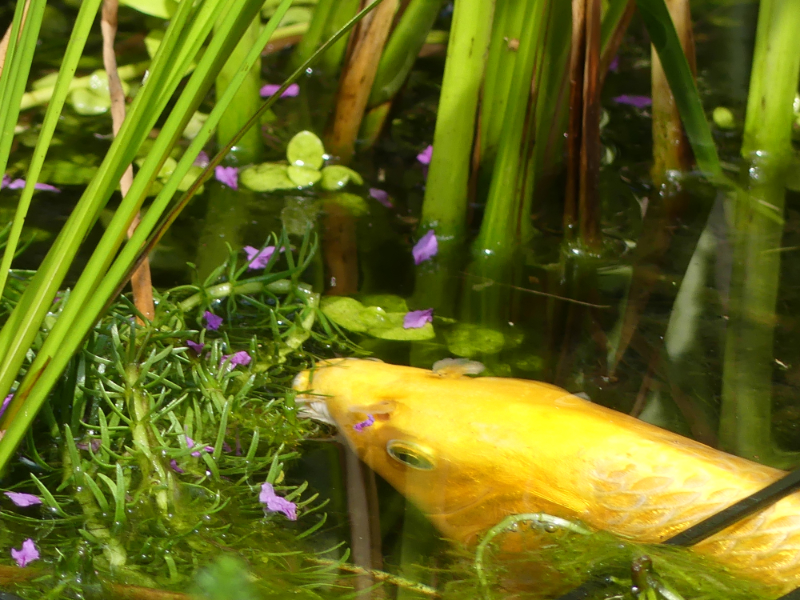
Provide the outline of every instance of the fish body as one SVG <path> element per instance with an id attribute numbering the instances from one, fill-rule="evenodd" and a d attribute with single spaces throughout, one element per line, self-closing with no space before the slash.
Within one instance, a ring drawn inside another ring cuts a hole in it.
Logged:
<path id="1" fill-rule="evenodd" d="M 311 413 L 338 426 L 358 456 L 426 514 L 445 537 L 468 545 L 477 542 L 482 533 L 511 514 L 546 513 L 608 531 L 638 542 L 659 543 L 779 479 L 785 472 L 736 457 L 579 398 L 558 387 L 534 381 L 492 377 L 472 378 L 358 359 L 334 359 L 297 376 L 295 386 Z M 712 556 L 738 573 L 785 591 L 800 587 L 800 494 L 793 494 L 692 547 L 694 551 Z M 353 427 L 372 416 L 372 423 L 357 430 Z"/>

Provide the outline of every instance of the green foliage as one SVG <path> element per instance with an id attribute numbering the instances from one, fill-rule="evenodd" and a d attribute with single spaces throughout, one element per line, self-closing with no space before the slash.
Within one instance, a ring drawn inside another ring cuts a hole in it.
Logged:
<path id="1" fill-rule="evenodd" d="M 341 165 L 324 165 L 327 158 L 321 139 L 310 131 L 300 131 L 289 141 L 286 153 L 288 164 L 280 162 L 267 162 L 247 167 L 240 172 L 240 183 L 248 189 L 259 192 L 309 188 L 319 183 L 321 190 L 336 192 L 352 183 L 359 186 L 364 184 L 363 178 L 356 171 Z M 347 199 L 340 199 L 342 203 L 347 203 Z M 359 204 L 364 204 L 362 199 Z M 332 196 L 335 200 L 338 196 Z"/>
<path id="2" fill-rule="evenodd" d="M 434 329 L 431 323 L 426 323 L 423 327 L 407 329 L 403 327 L 403 321 L 407 311 L 395 312 L 390 312 L 379 306 L 365 306 L 355 298 L 332 296 L 324 299 L 321 304 L 321 309 L 326 317 L 344 329 L 356 333 L 361 333 L 380 339 L 404 341 L 418 341 L 431 339 L 435 337 Z"/>
<path id="3" fill-rule="evenodd" d="M 311 421 L 298 419 L 291 382 L 298 371 L 312 365 L 315 357 L 304 348 L 347 348 L 317 325 L 318 297 L 297 280 L 315 246 L 303 243 L 296 265 L 280 270 L 275 260 L 256 276 L 243 277 L 248 270 L 234 255 L 201 285 L 183 286 L 157 295 L 157 312 L 152 325 L 136 325 L 136 310 L 126 297 L 117 302 L 92 332 L 70 364 L 45 416 L 49 425 L 27 443 L 38 473 L 28 491 L 39 494 L 54 514 L 26 534 L 36 538 L 46 560 L 80 547 L 86 564 L 100 573 L 140 585 L 182 587 L 197 568 L 218 554 L 220 544 L 255 563 L 255 578 L 264 576 L 264 556 L 291 552 L 303 563 L 302 546 L 293 541 L 326 522 L 314 495 L 305 495 L 306 484 L 288 485 L 283 464 L 299 456 L 294 449 L 315 428 Z M 296 528 L 280 513 L 265 513 L 257 498 L 261 483 L 271 481 L 279 495 L 297 503 L 300 520 Z M 210 310 L 225 319 L 218 332 L 205 329 L 204 312 Z M 231 366 L 223 357 L 244 350 L 251 359 L 247 365 Z M 59 318 L 68 299 L 66 293 L 52 309 L 53 322 Z M 20 520 L 19 511 L 3 511 L 2 521 Z M 205 345 L 199 353 L 187 345 L 187 339 Z M 281 572 L 286 565 L 279 560 L 266 569 Z M 228 563 L 220 563 L 215 569 L 236 570 Z M 6 303 L 12 304 L 19 296 L 6 294 Z M 12 535 L 4 543 L 19 543 Z"/>
<path id="4" fill-rule="evenodd" d="M 680 596 L 659 595 L 655 597 L 701 600 L 765 600 L 775 596 L 775 590 L 762 585 L 737 579 L 715 562 L 688 549 L 654 544 L 635 544 L 604 532 L 589 532 L 580 525 L 546 515 L 515 515 L 508 518 L 489 533 L 479 548 L 486 549 L 475 554 L 461 550 L 454 553 L 455 563 L 442 595 L 445 600 L 476 596 L 473 591 L 476 587 L 481 590 L 479 597 L 490 600 L 502 598 L 512 590 L 515 598 L 534 600 L 557 597 L 590 580 L 611 581 L 611 585 L 591 595 L 591 599 L 643 600 L 634 591 L 633 567 L 645 558 L 653 562 L 648 578 L 659 593 L 665 590 L 677 592 Z M 523 552 L 503 552 L 503 543 L 522 544 Z"/>

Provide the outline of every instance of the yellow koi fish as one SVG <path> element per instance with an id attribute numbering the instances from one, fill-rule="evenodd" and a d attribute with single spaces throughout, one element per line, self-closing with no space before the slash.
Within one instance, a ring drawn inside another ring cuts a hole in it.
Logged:
<path id="1" fill-rule="evenodd" d="M 511 514 L 542 513 L 576 521 L 640 542 L 659 543 L 781 478 L 784 472 L 727 454 L 585 400 L 549 384 L 508 378 L 470 378 L 452 369 L 436 372 L 360 359 L 335 359 L 298 375 L 294 384 L 310 415 L 338 426 L 357 456 L 417 505 L 447 538 L 473 545 L 482 533 Z M 742 575 L 787 591 L 800 586 L 800 493 L 796 493 L 693 546 L 693 550 L 713 557 Z"/>

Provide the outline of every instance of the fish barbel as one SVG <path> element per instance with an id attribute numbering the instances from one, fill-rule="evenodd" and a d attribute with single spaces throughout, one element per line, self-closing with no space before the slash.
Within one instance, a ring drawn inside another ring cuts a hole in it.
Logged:
<path id="1" fill-rule="evenodd" d="M 421 509 L 446 538 L 469 545 L 477 542 L 482 533 L 509 515 L 538 512 L 576 521 L 643 543 L 659 543 L 781 478 L 785 472 L 725 453 L 577 397 L 556 386 L 533 381 L 487 377 L 475 378 L 357 359 L 333 359 L 297 376 L 294 385 L 309 414 L 336 425 L 360 458 Z M 693 546 L 693 551 L 714 557 L 740 574 L 786 591 L 800 586 L 800 493 L 794 493 Z"/>

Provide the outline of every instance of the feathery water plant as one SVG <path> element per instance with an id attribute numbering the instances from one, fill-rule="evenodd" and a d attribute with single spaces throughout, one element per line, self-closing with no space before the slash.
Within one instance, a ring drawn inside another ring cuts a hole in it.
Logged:
<path id="1" fill-rule="evenodd" d="M 245 63 L 216 105 L 132 236 L 112 265 L 115 251 L 121 243 L 133 214 L 138 210 L 144 191 L 161 166 L 192 113 L 237 39 L 238 32 L 248 25 L 248 17 L 231 10 L 221 23 L 194 71 L 178 102 L 136 178 L 133 186 L 109 225 L 90 263 L 71 294 L 72 304 L 66 307 L 70 317 L 60 318 L 37 357 L 32 370 L 20 384 L 3 419 L 8 425 L 5 437 L 0 442 L 0 465 L 5 464 L 17 443 L 21 440 L 33 417 L 46 400 L 48 393 L 81 340 L 126 280 L 139 257 L 157 240 L 238 139 L 305 69 L 307 64 L 302 65 L 274 96 L 266 101 L 248 123 L 210 163 L 205 172 L 174 206 L 162 224 L 158 224 L 195 158 L 224 114 L 228 104 L 284 13 L 276 11 L 270 25 L 261 32 L 258 44 L 251 49 Z M 41 267 L 25 294 L 36 294 L 37 306 L 28 301 L 18 305 L 0 335 L 10 339 L 12 326 L 23 331 L 15 331 L 15 352 L 0 365 L 0 382 L 9 389 L 26 353 L 21 348 L 32 339 L 54 295 L 68 262 L 66 256 L 55 254 L 59 241 L 50 253 L 59 269 L 57 277 Z M 130 112 L 104 163 L 110 163 L 114 148 L 119 148 L 129 125 L 135 117 L 136 103 L 149 88 L 145 85 L 132 106 Z M 334 43 L 375 7 L 375 2 L 357 15 L 310 59 L 309 63 Z M 196 51 L 213 24 L 209 13 L 206 20 L 198 18 L 193 24 L 206 33 L 193 43 Z M 102 174 L 106 192 L 110 194 L 109 172 L 101 168 L 84 196 L 92 199 L 93 186 Z M 185 58 L 177 64 L 182 74 L 195 52 L 184 52 Z M 24 419 L 13 419 L 23 402 L 27 402 Z M 149 82 L 156 78 L 158 61 L 161 55 L 157 53 Z M 158 50 L 169 48 L 170 29 Z M 249 18 L 254 16 L 258 3 L 251 3 Z M 22 306 L 30 307 L 24 319 L 20 314 Z M 124 165 L 114 162 L 118 177 Z M 59 238 L 69 242 L 68 234 L 63 231 Z M 291 0 L 282 0 L 283 10 L 287 8 Z M 166 103 L 167 97 L 163 92 L 159 102 Z M 206 15 L 205 4 L 200 10 L 200 15 Z M 72 246 L 77 247 L 79 240 L 72 240 Z M 171 76 L 176 85 L 180 78 Z"/>
<path id="2" fill-rule="evenodd" d="M 327 522 L 313 496 L 303 497 L 306 485 L 288 485 L 284 480 L 283 464 L 298 456 L 294 449 L 307 434 L 312 422 L 298 419 L 290 384 L 298 370 L 313 365 L 314 357 L 302 348 L 305 341 L 318 348 L 342 347 L 319 326 L 318 296 L 297 280 L 317 247 L 307 235 L 298 251 L 297 260 L 270 260 L 256 277 L 234 254 L 201 284 L 183 286 L 158 294 L 154 326 L 137 326 L 135 307 L 123 297 L 92 330 L 78 355 L 72 359 L 43 419 L 49 424 L 26 442 L 25 452 L 33 458 L 28 467 L 15 465 L 14 478 L 24 482 L 26 469 L 31 477 L 25 488 L 42 500 L 48 525 L 37 534 L 36 543 L 46 557 L 80 551 L 90 569 L 140 585 L 179 587 L 205 559 L 216 554 L 219 542 L 243 555 L 281 553 L 298 548 L 291 540 L 305 538 Z M 293 521 L 298 510 L 302 527 L 286 529 L 284 517 L 259 505 L 259 489 L 266 480 L 284 500 L 278 509 Z M 295 577 L 278 564 L 254 570 L 272 578 L 269 585 Z M 202 316 L 210 309 L 223 318 L 223 327 L 211 332 Z M 51 319 L 58 319 L 69 299 L 64 297 L 54 306 Z M 237 351 L 249 357 L 237 366 L 224 356 Z M 19 519 L 16 511 L 3 511 L 3 519 Z M 289 245 L 284 235 L 274 242 Z M 38 585 L 52 585 L 47 578 Z"/>

